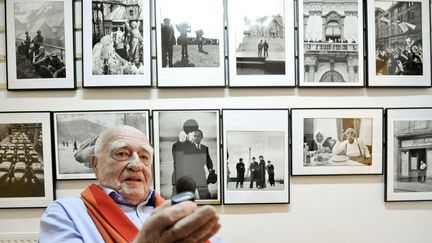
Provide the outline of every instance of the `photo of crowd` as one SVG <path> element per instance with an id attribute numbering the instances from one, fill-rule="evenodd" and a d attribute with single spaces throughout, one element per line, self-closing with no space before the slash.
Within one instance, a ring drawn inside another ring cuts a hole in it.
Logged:
<path id="1" fill-rule="evenodd" d="M 423 50 L 417 45 L 412 41 L 408 38 L 405 45 L 401 45 L 393 48 L 388 48 L 384 50 L 377 49 L 376 58 L 376 65 L 377 75 L 423 75 L 423 63 L 422 59 L 423 55 Z"/>
<path id="2" fill-rule="evenodd" d="M 0 124 L 0 198 L 17 197 L 39 197 L 45 195 L 44 180 L 44 164 L 42 144 L 42 124 L 38 123 L 15 123 L 11 124 Z"/>
<path id="3" fill-rule="evenodd" d="M 422 15 L 421 2 L 375 1 L 375 26 L 377 30 L 375 59 L 376 57 L 376 75 L 423 75 L 423 59 L 422 36 Z"/>

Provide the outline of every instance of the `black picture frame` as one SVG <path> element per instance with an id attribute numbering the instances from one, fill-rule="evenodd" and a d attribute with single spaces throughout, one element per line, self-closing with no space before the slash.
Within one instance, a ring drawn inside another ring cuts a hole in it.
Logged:
<path id="1" fill-rule="evenodd" d="M 384 108 L 291 108 L 292 148 L 292 175 L 360 175 L 383 174 L 383 139 L 384 133 L 383 124 Z"/>
<path id="2" fill-rule="evenodd" d="M 220 137 L 220 110 L 214 109 L 180 109 L 176 110 L 152 110 L 153 128 L 153 142 L 155 149 L 154 157 L 155 185 L 155 190 L 159 192 L 163 198 L 171 198 L 174 190 L 184 190 L 177 186 L 179 181 L 185 179 L 196 185 L 196 202 L 199 204 L 221 204 L 222 198 L 220 154 L 221 150 Z M 197 129 L 201 130 L 203 137 L 202 147 L 198 151 L 193 139 L 194 135 L 197 136 Z M 210 176 L 209 161 L 209 156 L 215 175 Z M 199 165 L 197 166 L 188 166 L 183 161 L 189 161 L 188 165 Z"/>
<path id="3" fill-rule="evenodd" d="M 289 109 L 222 109 L 223 159 L 223 166 L 224 204 L 288 204 L 290 201 L 290 165 L 289 160 L 290 156 L 289 147 Z M 256 164 L 251 163 L 255 160 Z"/>
<path id="4" fill-rule="evenodd" d="M 295 41 L 295 2 L 288 0 L 276 0 L 272 1 L 256 0 L 252 1 L 242 0 L 227 0 L 228 32 L 228 50 L 229 72 L 228 87 L 295 87 L 296 74 L 295 57 L 296 48 Z M 261 52 L 257 51 L 257 46 L 261 46 Z M 263 40 L 262 45 L 258 44 Z"/>
<path id="5" fill-rule="evenodd" d="M 365 46 L 364 23 L 364 5 L 362 0 L 349 0 L 337 3 L 324 1 L 316 4 L 311 0 L 297 0 L 298 7 L 297 11 L 298 17 L 298 87 L 329 87 L 358 88 L 365 87 L 365 65 L 364 54 Z"/>
<path id="6" fill-rule="evenodd" d="M 368 18 L 367 22 L 368 44 L 368 77 L 367 87 L 386 87 L 427 88 L 432 87 L 431 74 L 431 55 L 430 48 L 431 44 L 430 15 L 430 1 L 426 0 L 398 0 L 394 1 L 378 0 L 374 0 L 367 3 L 367 13 L 375 18 Z M 390 17 L 390 14 L 397 14 L 397 17 Z"/>
<path id="7" fill-rule="evenodd" d="M 189 0 L 185 1 L 167 0 L 155 0 L 157 67 L 157 77 L 156 84 L 158 88 L 194 88 L 211 87 L 218 88 L 226 86 L 225 75 L 226 77 L 225 56 L 225 31 L 224 0 Z M 169 24 L 164 22 L 169 20 Z"/>
<path id="8" fill-rule="evenodd" d="M 7 90 L 11 91 L 26 90 L 71 90 L 76 89 L 75 48 L 74 17 L 74 0 L 68 0 L 51 1 L 43 0 L 39 0 L 30 2 L 23 0 L 10 0 L 5 3 L 6 37 L 6 62 Z"/>
<path id="9" fill-rule="evenodd" d="M 117 88 L 152 87 L 152 77 L 151 26 L 150 1 L 142 0 L 138 2 L 122 3 L 115 1 L 110 2 L 95 0 L 81 2 L 82 13 L 82 64 L 83 88 Z"/>
<path id="10" fill-rule="evenodd" d="M 55 185 L 53 175 L 51 148 L 51 126 L 50 113 L 43 111 L 34 111 L 30 112 L 0 112 L 1 121 L 0 128 L 0 135 L 2 139 L 0 154 L 1 155 L 0 170 L 0 208 L 40 208 L 47 207 L 55 198 L 54 191 Z"/>
<path id="11" fill-rule="evenodd" d="M 430 147 L 432 143 L 432 107 L 415 107 L 411 108 L 386 108 L 386 154 L 387 160 L 385 178 L 385 202 L 402 201 L 432 201 L 432 186 L 431 182 L 432 154 Z M 422 161 L 426 164 L 423 165 Z"/>

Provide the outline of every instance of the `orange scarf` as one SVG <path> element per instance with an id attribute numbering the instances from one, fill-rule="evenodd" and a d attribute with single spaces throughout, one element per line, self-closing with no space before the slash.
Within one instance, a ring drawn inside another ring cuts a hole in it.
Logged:
<path id="1" fill-rule="evenodd" d="M 86 206 L 89 214 L 96 226 L 105 242 L 109 243 L 132 242 L 138 233 L 138 229 L 127 217 L 110 196 L 105 193 L 100 187 L 94 184 L 90 184 L 81 194 L 82 199 Z M 161 205 L 165 200 L 156 192 L 155 205 L 157 206 Z"/>

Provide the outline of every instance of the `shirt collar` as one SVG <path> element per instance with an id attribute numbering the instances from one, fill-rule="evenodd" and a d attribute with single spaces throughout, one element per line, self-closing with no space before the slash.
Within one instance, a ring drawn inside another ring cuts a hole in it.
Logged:
<path id="1" fill-rule="evenodd" d="M 105 187 L 101 185 L 97 185 L 108 195 L 118 204 L 130 207 L 134 207 L 142 205 L 155 207 L 155 191 L 152 189 L 150 189 L 150 191 L 145 201 L 141 203 L 138 205 L 134 205 L 130 203 L 121 195 L 116 191 L 110 188 Z"/>

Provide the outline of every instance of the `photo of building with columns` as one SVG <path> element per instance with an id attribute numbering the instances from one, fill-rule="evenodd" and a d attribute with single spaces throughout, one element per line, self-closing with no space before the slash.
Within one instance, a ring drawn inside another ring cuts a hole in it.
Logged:
<path id="1" fill-rule="evenodd" d="M 358 0 L 332 0 L 328 1 L 320 0 L 303 0 L 302 6 L 303 12 L 303 19 L 300 19 L 300 43 L 304 42 L 300 49 L 300 53 L 304 53 L 303 60 L 300 60 L 301 71 L 303 67 L 304 75 L 303 83 L 331 83 L 335 82 L 342 83 L 359 83 L 363 73 L 362 50 L 363 36 L 361 27 L 362 17 L 361 5 Z"/>

